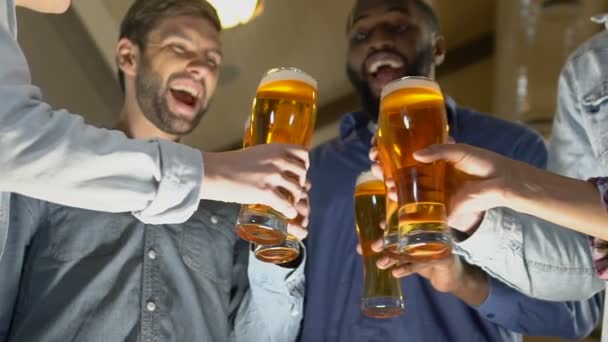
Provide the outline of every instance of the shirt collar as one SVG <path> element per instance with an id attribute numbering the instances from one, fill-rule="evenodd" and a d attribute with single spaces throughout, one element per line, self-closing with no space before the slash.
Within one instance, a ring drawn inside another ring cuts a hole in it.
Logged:
<path id="1" fill-rule="evenodd" d="M 608 30 L 608 13 L 602 13 L 604 14 L 599 14 L 592 17 L 591 16 L 591 21 L 595 22 L 593 23 L 603 24 Z"/>
<path id="2" fill-rule="evenodd" d="M 342 117 L 340 125 L 340 138 L 344 140 L 354 135 L 360 139 L 370 141 L 372 136 L 374 135 L 377 129 L 377 124 L 370 119 L 369 116 L 362 112 L 359 111 L 348 113 Z M 447 119 L 450 131 L 458 131 L 457 108 L 457 103 L 451 97 L 447 96 L 445 98 Z"/>
<path id="3" fill-rule="evenodd" d="M 8 31 L 14 39 L 16 39 L 17 29 L 16 16 L 16 12 L 14 0 L 4 0 L 5 4 L 3 6 L 0 0 L 0 27 L 4 26 L 4 29 L 8 30 Z"/>

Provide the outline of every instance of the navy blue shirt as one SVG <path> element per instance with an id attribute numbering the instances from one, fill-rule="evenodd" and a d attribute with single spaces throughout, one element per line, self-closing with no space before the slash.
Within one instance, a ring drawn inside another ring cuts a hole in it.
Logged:
<path id="1" fill-rule="evenodd" d="M 491 289 L 488 299 L 478 308 L 472 308 L 453 295 L 436 291 L 427 280 L 417 275 L 402 278 L 402 287 L 405 304 L 405 314 L 393 319 L 371 319 L 361 314 L 361 301 L 363 282 L 362 258 L 355 251 L 358 240 L 355 228 L 353 191 L 358 174 L 371 168 L 368 156 L 372 135 L 368 127 L 369 120 L 364 113 L 351 113 L 344 116 L 341 123 L 340 136 L 312 150 L 309 177 L 313 185 L 310 195 L 311 215 L 307 248 L 305 309 L 300 341 L 307 342 L 405 341 L 420 342 L 432 342 L 521 341 L 521 334 L 549 335 L 578 339 L 590 332 L 598 321 L 600 304 L 598 296 L 583 302 L 553 303 L 530 298 L 508 287 L 494 279 L 490 279 Z M 545 166 L 547 155 L 546 146 L 539 135 L 522 126 L 458 107 L 448 98 L 447 109 L 450 134 L 456 141 L 477 146 L 541 167 Z"/>

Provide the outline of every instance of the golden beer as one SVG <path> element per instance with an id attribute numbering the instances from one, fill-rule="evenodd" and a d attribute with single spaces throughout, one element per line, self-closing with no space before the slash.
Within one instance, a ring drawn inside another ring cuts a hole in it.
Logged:
<path id="1" fill-rule="evenodd" d="M 364 290 L 362 302 L 362 312 L 367 316 L 377 318 L 392 318 L 400 315 L 404 310 L 400 280 L 392 276 L 390 269 L 382 270 L 377 267 L 376 262 L 383 254 L 372 251 L 371 244 L 375 241 L 383 237 L 383 231 L 380 225 L 385 216 L 385 197 L 386 191 L 383 182 L 374 177 L 369 171 L 359 176 L 355 190 L 355 204 L 356 226 L 363 252 L 364 278 Z"/>
<path id="2" fill-rule="evenodd" d="M 286 239 L 283 243 L 272 245 L 256 245 L 254 249 L 254 254 L 258 260 L 275 264 L 281 264 L 290 262 L 296 259 L 300 253 L 300 249 L 298 240 L 295 236 L 288 234 Z"/>
<path id="3" fill-rule="evenodd" d="M 280 68 L 268 71 L 263 77 L 258 87 L 252 108 L 249 125 L 246 130 L 244 137 L 244 147 L 261 144 L 276 143 L 284 143 L 297 144 L 309 148 L 315 124 L 317 107 L 317 88 L 316 81 L 304 72 L 294 68 Z M 258 244 L 273 245 L 282 243 L 286 240 L 288 218 L 269 207 L 262 205 L 243 205 L 237 224 L 237 233 L 241 238 Z"/>
<path id="4" fill-rule="evenodd" d="M 440 161 L 429 164 L 418 163 L 413 157 L 413 153 L 434 144 L 447 143 L 448 128 L 443 95 L 437 83 L 427 78 L 419 77 L 406 77 L 390 83 L 383 88 L 381 98 L 378 137 L 378 147 L 385 176 L 393 178 L 397 187 L 399 232 L 399 250 L 408 259 L 414 261 L 427 261 L 442 258 L 451 253 L 452 245 L 447 223 L 445 200 L 445 163 Z"/>

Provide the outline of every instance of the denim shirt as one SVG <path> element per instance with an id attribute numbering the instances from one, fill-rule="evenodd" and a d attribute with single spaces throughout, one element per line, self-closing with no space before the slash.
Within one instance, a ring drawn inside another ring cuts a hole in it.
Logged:
<path id="1" fill-rule="evenodd" d="M 256 341 L 288 342 L 296 339 L 302 314 L 304 286 L 303 262 L 297 269 L 291 269 L 261 262 L 253 256 L 248 244 L 236 236 L 234 229 L 238 206 L 203 200 L 192 218 L 182 224 L 146 225 L 128 213 L 112 214 L 60 206 L 13 194 L 12 200 L 11 225 L 5 256 L 0 262 L 0 341 L 142 341 Z"/>
<path id="2" fill-rule="evenodd" d="M 533 217 L 519 214 L 506 209 L 496 209 L 487 213 L 477 232 L 460 246 L 468 260 L 479 265 L 491 275 L 530 295 L 550 300 L 567 300 L 587 298 L 604 289 L 605 282 L 596 277 L 587 236 Z M 574 178 L 585 179 L 608 176 L 608 30 L 597 34 L 578 48 L 567 60 L 559 78 L 558 107 L 554 122 L 548 166 L 551 171 Z M 595 17 L 596 22 L 608 23 L 608 14 Z M 608 314 L 605 313 L 604 327 L 608 327 Z M 603 341 L 608 341 L 608 335 L 604 332 Z"/>

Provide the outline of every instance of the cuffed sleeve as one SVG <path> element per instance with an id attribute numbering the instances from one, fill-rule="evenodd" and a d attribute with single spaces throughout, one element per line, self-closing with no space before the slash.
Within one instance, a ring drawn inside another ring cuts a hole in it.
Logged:
<path id="1" fill-rule="evenodd" d="M 241 342 L 253 341 L 286 342 L 295 341 L 299 333 L 300 324 L 303 316 L 303 303 L 305 279 L 304 270 L 306 259 L 306 249 L 302 244 L 300 250 L 304 255 L 299 265 L 294 269 L 284 268 L 257 260 L 251 251 L 250 253 L 248 270 L 250 286 L 250 290 L 239 310 L 235 331 L 235 340 Z"/>
<path id="2" fill-rule="evenodd" d="M 202 156 L 200 151 L 166 141 L 159 141 L 161 161 L 161 175 L 158 180 L 158 190 L 154 198 L 145 209 L 133 213 L 137 218 L 144 222 L 152 224 L 160 224 L 168 222 L 182 223 L 186 221 L 199 207 L 201 183 L 204 168 Z"/>
<path id="3" fill-rule="evenodd" d="M 490 275 L 532 297 L 548 300 L 586 300 L 604 288 L 604 283 L 595 276 L 589 245 L 586 236 L 548 222 L 504 208 L 498 208 L 487 212 L 478 230 L 466 240 L 456 245 L 456 252 L 464 257 L 467 262 L 479 266 Z"/>

